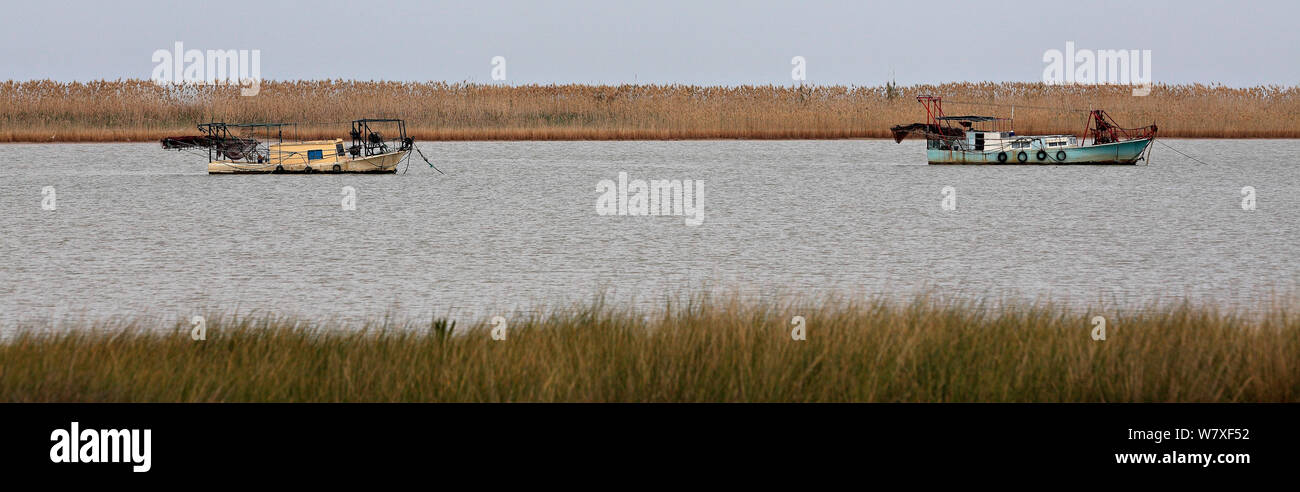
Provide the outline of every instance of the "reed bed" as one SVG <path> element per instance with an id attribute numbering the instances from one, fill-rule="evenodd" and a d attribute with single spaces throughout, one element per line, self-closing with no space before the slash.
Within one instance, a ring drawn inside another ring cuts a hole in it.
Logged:
<path id="1" fill-rule="evenodd" d="M 55 332 L 31 326 L 0 340 L 0 401 L 185 402 L 415 402 L 1300 402 L 1300 321 L 1284 306 L 1250 317 L 1188 304 L 1157 306 L 1129 311 L 1107 309 L 1107 340 L 1092 340 L 1092 313 L 1045 304 L 986 303 L 921 297 L 908 301 L 830 299 L 781 303 L 699 298 L 648 312 L 593 302 L 511 319 L 506 340 L 493 340 L 487 320 L 456 329 L 443 320 L 427 323 L 379 321 L 356 327 L 273 315 L 207 316 L 208 340 L 192 341 L 189 326 L 160 327 L 147 320 L 104 322 Z M 791 340 L 791 318 L 805 316 L 807 340 Z"/>
<path id="2" fill-rule="evenodd" d="M 826 139 L 887 137 L 890 125 L 923 121 L 926 114 L 913 98 L 920 93 L 945 96 L 947 113 L 1011 116 L 1010 105 L 1015 105 L 1016 130 L 1022 133 L 1082 133 L 1086 115 L 1071 109 L 1105 108 L 1121 125 L 1135 127 L 1158 123 L 1161 136 L 1209 138 L 1300 138 L 1300 87 L 1268 86 L 1233 88 L 1214 85 L 1155 85 L 1147 97 L 1135 97 L 1128 86 L 1069 86 L 1034 83 L 956 83 L 902 87 L 621 85 L 538 85 L 516 86 L 444 82 L 310 81 L 266 81 L 257 96 L 241 97 L 236 86 L 160 86 L 145 80 L 66 82 L 44 80 L 0 82 L 0 142 L 146 141 L 172 135 L 194 134 L 197 122 L 299 122 L 301 138 L 345 137 L 349 120 L 365 117 L 396 117 L 408 120 L 411 136 L 421 140 L 610 140 L 633 139 Z"/>

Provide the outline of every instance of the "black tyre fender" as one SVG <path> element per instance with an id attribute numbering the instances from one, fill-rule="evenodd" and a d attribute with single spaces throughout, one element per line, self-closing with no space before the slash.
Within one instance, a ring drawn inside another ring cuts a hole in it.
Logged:
<path id="1" fill-rule="evenodd" d="M 304 168 L 304 172 L 309 173 L 313 172 L 313 171 L 312 167 L 308 165 Z"/>
<path id="2" fill-rule="evenodd" d="M 1005 152 L 1000 152 L 997 156 L 997 160 L 1001 163 L 1005 163 L 1008 159 L 1007 153 Z"/>
<path id="3" fill-rule="evenodd" d="M 1036 155 L 1037 160 L 1040 161 L 1046 160 L 1048 157 L 1048 153 L 1044 150 L 1039 150 Z"/>
<path id="4" fill-rule="evenodd" d="M 1066 154 L 1063 150 L 1059 150 L 1056 154 L 1056 160 L 1059 161 L 1063 161 L 1067 158 Z"/>
<path id="5" fill-rule="evenodd" d="M 333 172 L 335 172 L 337 173 L 342 171 L 341 167 L 342 166 L 338 164 L 334 164 L 332 167 Z"/>
<path id="6" fill-rule="evenodd" d="M 1018 162 L 1022 163 L 1027 162 L 1028 158 L 1027 152 L 1021 151 L 1017 154 L 1017 158 Z"/>
<path id="7" fill-rule="evenodd" d="M 280 173 L 284 172 L 284 169 L 282 165 L 276 165 L 275 169 L 274 170 L 275 172 Z"/>

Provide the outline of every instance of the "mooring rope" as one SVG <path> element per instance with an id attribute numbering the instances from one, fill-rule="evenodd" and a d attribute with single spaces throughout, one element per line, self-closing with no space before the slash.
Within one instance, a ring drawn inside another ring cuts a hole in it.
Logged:
<path id="1" fill-rule="evenodd" d="M 1167 144 L 1160 140 L 1152 139 L 1164 146 L 1187 158 L 1203 165 L 1210 165 L 1205 162 L 1195 158 Z"/>
<path id="2" fill-rule="evenodd" d="M 427 158 L 419 148 L 416 144 L 412 144 L 412 146 L 424 161 L 432 168 L 437 171 L 441 174 L 445 174 L 440 170 L 435 167 Z"/>

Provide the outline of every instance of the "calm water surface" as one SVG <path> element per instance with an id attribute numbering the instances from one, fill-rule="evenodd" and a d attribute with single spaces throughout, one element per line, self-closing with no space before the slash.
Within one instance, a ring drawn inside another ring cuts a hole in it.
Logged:
<path id="1" fill-rule="evenodd" d="M 1172 140 L 1170 144 L 1208 163 L 1199 165 L 1158 144 L 1150 167 L 952 167 L 923 165 L 923 143 L 878 141 L 494 142 L 420 144 L 446 176 L 415 163 L 404 176 L 207 176 L 204 158 L 160 150 L 156 144 L 0 144 L 0 228 L 5 258 L 0 263 L 0 325 L 47 319 L 269 311 L 323 318 L 449 315 L 466 318 L 592 299 L 595 294 L 648 305 L 702 288 L 755 295 L 882 294 L 908 296 L 924 291 L 980 296 L 1136 305 L 1158 300 L 1189 298 L 1249 307 L 1278 294 L 1293 294 L 1300 279 L 1300 141 Z M 596 184 L 621 172 L 633 179 L 688 179 L 705 181 L 703 225 L 688 227 L 681 217 L 599 216 Z M 1256 189 L 1258 210 L 1241 209 L 1243 186 Z M 42 210 L 42 188 L 55 187 L 57 210 Z M 956 189 L 957 211 L 942 210 L 943 187 Z M 356 189 L 356 211 L 341 208 L 343 186 Z"/>

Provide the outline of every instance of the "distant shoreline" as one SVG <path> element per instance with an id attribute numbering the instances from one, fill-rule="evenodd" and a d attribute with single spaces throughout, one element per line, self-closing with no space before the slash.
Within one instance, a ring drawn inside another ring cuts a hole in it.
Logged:
<path id="1" fill-rule="evenodd" d="M 409 135 L 419 141 L 787 140 L 888 139 L 891 125 L 926 121 L 926 112 L 914 99 L 917 94 L 943 95 L 947 114 L 981 114 L 1008 118 L 1015 108 L 1015 130 L 1022 134 L 1081 134 L 1085 123 L 1081 109 L 1103 108 L 1123 127 L 1158 124 L 1160 138 L 1300 138 L 1300 86 L 1265 86 L 1242 88 L 1200 85 L 1155 85 L 1147 97 L 1132 96 L 1132 87 L 1055 85 L 1036 83 L 957 83 L 901 87 L 797 86 L 573 85 L 521 86 L 439 82 L 265 81 L 258 96 L 241 97 L 236 86 L 160 86 L 144 79 L 88 82 L 0 81 L 0 142 L 149 142 L 168 136 L 196 134 L 195 124 L 208 121 L 245 122 L 298 122 L 298 139 L 347 138 L 349 120 L 366 117 L 395 117 L 407 120 Z"/>

